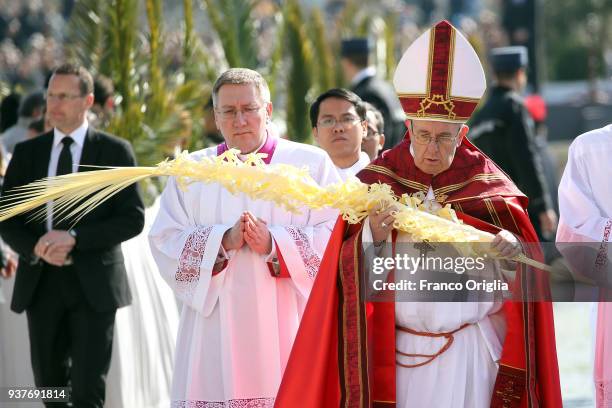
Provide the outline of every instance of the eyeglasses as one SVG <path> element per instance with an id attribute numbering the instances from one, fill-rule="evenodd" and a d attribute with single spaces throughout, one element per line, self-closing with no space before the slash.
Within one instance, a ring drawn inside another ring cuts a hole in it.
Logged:
<path id="1" fill-rule="evenodd" d="M 49 93 L 46 96 L 46 97 L 48 101 L 54 101 L 63 102 L 67 100 L 73 100 L 75 99 L 84 97 L 84 95 L 78 95 L 62 93 L 57 94 Z"/>
<path id="2" fill-rule="evenodd" d="M 240 112 L 244 118 L 251 118 L 256 116 L 262 107 L 263 106 L 248 106 L 241 110 L 231 108 L 220 110 L 215 111 L 225 120 L 234 120 L 237 116 Z"/>
<path id="3" fill-rule="evenodd" d="M 376 137 L 374 136 L 380 135 L 380 132 L 375 128 L 371 126 L 368 126 L 367 131 L 366 137 L 364 138 L 369 139 Z"/>
<path id="4" fill-rule="evenodd" d="M 433 140 L 439 146 L 448 147 L 452 146 L 455 142 L 457 138 L 456 136 L 445 135 L 434 137 L 429 134 L 423 133 L 417 133 L 414 135 L 414 139 L 417 144 L 424 145 L 429 145 Z"/>
<path id="5" fill-rule="evenodd" d="M 332 117 L 326 117 L 317 122 L 317 126 L 324 128 L 331 128 L 335 127 L 338 122 L 345 128 L 351 127 L 355 124 L 360 121 L 360 118 L 356 117 L 352 115 L 344 115 L 341 119 L 337 120 L 336 118 Z"/>

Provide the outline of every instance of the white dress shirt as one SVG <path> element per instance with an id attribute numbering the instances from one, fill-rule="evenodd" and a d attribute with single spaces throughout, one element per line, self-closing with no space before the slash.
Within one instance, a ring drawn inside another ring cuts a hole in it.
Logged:
<path id="1" fill-rule="evenodd" d="M 63 147 L 62 140 L 65 136 L 70 136 L 74 141 L 70 147 L 72 158 L 73 167 L 72 172 L 76 172 L 81 159 L 82 151 L 88 127 L 88 122 L 86 119 L 80 126 L 68 135 L 65 134 L 56 128 L 54 128 L 54 135 L 53 144 L 51 149 L 47 177 L 52 177 L 56 175 L 57 167 L 61 151 Z M 53 221 L 52 216 L 53 202 L 47 202 L 47 217 L 46 222 L 47 230 L 52 230 Z"/>
<path id="2" fill-rule="evenodd" d="M 376 75 L 376 70 L 373 66 L 369 66 L 359 71 L 351 80 L 351 86 L 353 86 L 357 84 L 366 78 L 372 77 Z"/>

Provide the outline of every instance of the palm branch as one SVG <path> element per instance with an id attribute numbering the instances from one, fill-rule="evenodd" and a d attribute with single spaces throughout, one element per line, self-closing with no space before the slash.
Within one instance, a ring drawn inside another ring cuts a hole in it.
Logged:
<path id="1" fill-rule="evenodd" d="M 193 4 L 192 0 L 183 0 L 184 24 L 183 56 L 183 64 L 186 66 L 191 66 L 192 59 L 195 52 L 194 47 L 194 39 L 195 41 L 193 30 Z M 185 76 L 186 80 L 190 80 L 192 77 L 192 72 L 185 70 Z"/>
<path id="2" fill-rule="evenodd" d="M 264 165 L 261 155 L 251 154 L 243 163 L 238 157 L 239 151 L 233 149 L 218 157 L 204 157 L 198 161 L 194 160 L 185 152 L 172 161 L 165 161 L 154 167 L 118 167 L 102 170 L 75 173 L 43 179 L 14 189 L 0 201 L 0 221 L 32 211 L 31 218 L 40 219 L 46 216 L 45 202 L 54 201 L 54 211 L 60 220 L 71 220 L 73 225 L 88 213 L 131 184 L 156 176 L 174 176 L 181 189 L 193 182 L 218 183 L 233 194 L 244 193 L 250 198 L 271 201 L 289 211 L 297 213 L 304 209 L 336 208 L 349 223 L 361 222 L 376 205 L 393 205 L 398 208 L 394 225 L 396 229 L 408 232 L 416 239 L 434 242 L 455 242 L 465 256 L 483 249 L 482 243 L 493 242 L 493 235 L 461 223 L 449 205 L 438 211 L 437 215 L 422 211 L 419 198 L 406 196 L 399 198 L 394 195 L 391 186 L 384 184 L 366 185 L 356 178 L 324 187 L 319 186 L 309 174 L 307 168 L 299 168 L 286 164 Z M 548 266 L 527 258 L 523 255 L 515 259 L 541 269 L 551 270 Z"/>
<path id="3" fill-rule="evenodd" d="M 332 59 L 328 36 L 325 27 L 324 18 L 319 8 L 313 8 L 311 15 L 311 36 L 313 40 L 313 44 L 317 62 L 317 68 L 316 73 L 318 93 L 321 93 L 333 87 L 334 81 L 334 67 L 332 63 Z"/>
<path id="4" fill-rule="evenodd" d="M 257 47 L 255 42 L 256 36 L 255 25 L 252 16 L 252 12 L 255 2 L 252 0 L 203 0 L 211 23 L 218 36 L 223 48 L 227 62 L 230 67 L 244 67 L 253 69 L 257 68 L 258 63 L 256 53 Z"/>
<path id="5" fill-rule="evenodd" d="M 288 135 L 292 140 L 307 142 L 311 140 L 311 130 L 308 115 L 309 104 L 307 100 L 308 95 L 311 90 L 312 78 L 312 51 L 310 43 L 305 31 L 305 24 L 299 4 L 296 0 L 290 0 L 286 2 L 285 13 L 285 32 L 287 44 L 288 55 L 290 62 L 289 74 L 287 78 L 287 104 L 286 108 L 287 116 Z"/>
<path id="6" fill-rule="evenodd" d="M 95 0 L 82 0 L 75 3 L 74 7 L 67 24 L 67 34 L 64 46 L 68 59 L 79 62 L 90 69 L 94 75 L 98 72 L 98 68 L 104 54 L 103 37 L 103 30 L 106 14 L 105 10 L 106 4 Z"/>
<path id="7" fill-rule="evenodd" d="M 276 41 L 276 45 L 273 52 L 267 67 L 267 75 L 265 75 L 271 95 L 272 101 L 274 101 L 277 95 L 277 85 L 279 82 L 279 72 L 280 68 L 283 64 L 283 54 L 285 42 L 285 27 L 283 13 L 279 13 L 281 22 L 277 28 Z"/>
<path id="8" fill-rule="evenodd" d="M 161 0 L 145 0 L 145 6 L 149 30 L 149 48 L 150 56 L 148 74 L 149 91 L 147 96 L 146 115 L 146 119 L 147 123 L 152 124 L 159 120 L 167 105 L 167 94 L 165 88 L 165 83 L 162 71 L 161 52 L 160 45 L 162 42 L 162 21 Z"/>
<path id="9" fill-rule="evenodd" d="M 107 31 L 109 34 L 109 63 L 111 77 L 114 81 L 116 89 L 121 96 L 121 106 L 126 113 L 132 111 L 131 106 L 134 93 L 133 85 L 134 63 L 134 49 L 137 33 L 137 24 L 133 23 L 138 20 L 138 4 L 137 0 L 111 0 L 107 8 L 108 14 L 108 24 Z M 132 132 L 125 128 L 123 136 L 131 140 Z"/>
<path id="10" fill-rule="evenodd" d="M 396 47 L 395 34 L 397 30 L 398 19 L 396 13 L 389 13 L 385 19 L 384 37 L 386 50 L 385 55 L 385 59 L 386 75 L 387 79 L 391 79 L 397 65 L 396 56 Z"/>

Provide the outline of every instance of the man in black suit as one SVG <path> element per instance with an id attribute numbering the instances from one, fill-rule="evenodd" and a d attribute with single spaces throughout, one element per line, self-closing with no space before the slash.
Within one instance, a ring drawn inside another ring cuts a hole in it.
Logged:
<path id="1" fill-rule="evenodd" d="M 406 132 L 405 115 L 395 91 L 392 85 L 377 77 L 375 67 L 369 64 L 370 44 L 367 38 L 354 38 L 341 41 L 341 63 L 345 78 L 350 80 L 350 89 L 364 101 L 370 103 L 382 113 L 384 121 L 384 128 L 385 140 L 383 149 L 390 149 L 402 141 Z"/>
<path id="2" fill-rule="evenodd" d="M 117 308 L 128 305 L 131 299 L 120 243 L 140 233 L 144 224 L 143 204 L 136 186 L 131 186 L 110 199 L 82 219 L 75 225 L 53 212 L 53 203 L 47 203 L 45 221 L 30 221 L 27 214 L 10 219 L 0 224 L 0 232 L 5 240 L 20 256 L 11 308 L 18 313 L 26 311 L 31 345 L 31 361 L 37 387 L 72 387 L 72 403 L 77 407 L 103 407 L 105 393 L 105 380 L 110 364 L 115 313 Z M 89 170 L 76 165 L 121 166 L 134 166 L 135 160 L 130 144 L 126 141 L 89 127 L 86 115 L 94 100 L 92 77 L 84 68 L 67 64 L 55 70 L 50 80 L 47 95 L 47 113 L 55 129 L 36 138 L 18 144 L 6 173 L 3 191 L 6 195 L 11 189 L 44 177 Z"/>

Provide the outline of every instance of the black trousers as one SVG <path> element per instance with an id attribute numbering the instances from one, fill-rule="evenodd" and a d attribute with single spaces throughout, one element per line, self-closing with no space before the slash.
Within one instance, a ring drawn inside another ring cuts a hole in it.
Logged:
<path id="1" fill-rule="evenodd" d="M 30 341 L 31 359 L 36 387 L 71 387 L 71 404 L 61 403 L 44 403 L 49 407 L 103 407 L 105 396 L 105 380 L 110 366 L 115 316 L 116 310 L 101 313 L 94 310 L 88 303 L 83 294 L 75 269 L 71 266 L 57 267 L 46 265 L 35 293 L 34 301 L 26 311 L 27 315 Z"/>

